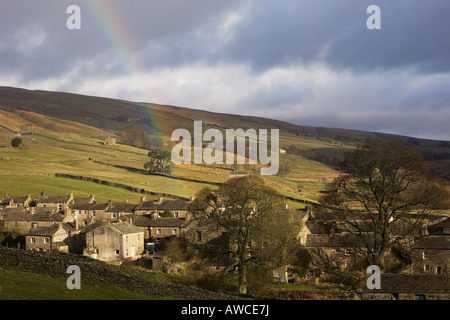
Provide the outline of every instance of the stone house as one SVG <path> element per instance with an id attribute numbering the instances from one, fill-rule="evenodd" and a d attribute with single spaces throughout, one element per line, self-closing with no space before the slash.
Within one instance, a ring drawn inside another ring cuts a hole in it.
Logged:
<path id="1" fill-rule="evenodd" d="M 84 203 L 80 204 L 72 204 L 71 209 L 72 215 L 79 228 L 81 228 L 85 226 L 89 223 L 94 220 L 102 220 L 106 218 L 106 216 L 110 218 L 110 214 L 106 215 L 105 216 L 105 212 L 108 208 L 108 203 L 101 204 L 93 203 Z"/>
<path id="2" fill-rule="evenodd" d="M 74 198 L 73 201 L 73 205 L 90 204 L 97 203 L 96 199 L 95 201 L 95 197 L 92 193 L 88 198 Z"/>
<path id="3" fill-rule="evenodd" d="M 396 274 L 382 273 L 380 279 L 380 289 L 368 289 L 365 283 L 362 289 L 361 298 L 364 300 L 450 300 L 450 275 L 423 275 L 401 274 Z"/>
<path id="4" fill-rule="evenodd" d="M 9 208 L 17 208 L 24 209 L 29 208 L 29 207 L 33 200 L 32 201 L 31 195 L 21 196 L 15 196 L 9 197 L 9 195 L 7 195 L 5 199 L 3 199 L 0 203 L 0 209 Z"/>
<path id="5" fill-rule="evenodd" d="M 190 223 L 182 219 L 174 218 L 161 218 L 153 219 L 151 215 L 139 215 L 134 217 L 133 222 L 134 225 L 144 228 L 145 232 L 144 237 L 146 242 L 154 242 L 159 249 L 164 249 L 169 241 L 175 238 L 184 238 L 186 234 L 186 227 Z"/>
<path id="6" fill-rule="evenodd" d="M 108 145 L 112 146 L 116 145 L 116 138 L 111 137 L 107 137 L 106 139 L 105 137 L 104 145 Z"/>
<path id="7" fill-rule="evenodd" d="M 84 230 L 80 231 L 80 235 L 84 236 L 85 242 L 85 247 L 83 254 L 92 258 L 108 262 L 116 262 L 128 259 L 137 259 L 144 251 L 144 229 L 127 222 L 112 222 L 102 223 L 98 221 L 93 221 Z"/>
<path id="8" fill-rule="evenodd" d="M 450 275 L 450 217 L 445 217 L 427 225 L 427 235 L 416 242 L 411 248 L 412 260 L 411 273 L 418 274 L 445 274 Z"/>
<path id="9" fill-rule="evenodd" d="M 326 266 L 338 267 L 344 270 L 355 270 L 362 269 L 365 263 L 362 257 L 366 251 L 362 238 L 357 236 L 349 231 L 350 226 L 330 215 L 326 215 L 310 214 L 307 219 L 303 224 L 299 234 L 300 244 L 304 246 L 311 253 L 313 261 L 312 262 L 316 267 L 321 265 Z M 363 238 L 370 242 L 373 237 L 373 227 L 370 219 L 363 213 L 356 213 L 350 218 L 357 224 Z M 408 263 L 396 250 L 395 246 L 384 255 L 384 264 L 387 270 L 398 270 L 404 267 Z M 393 224 L 391 237 L 393 239 L 404 234 L 404 230 L 408 228 L 406 221 Z M 410 233 L 408 237 L 403 240 L 403 243 L 412 242 L 414 238 L 419 236 L 424 230 L 416 230 Z"/>
<path id="10" fill-rule="evenodd" d="M 66 214 L 63 214 L 54 210 L 50 208 L 38 208 L 32 207 L 28 210 L 19 210 L 11 211 L 4 217 L 4 221 L 3 232 L 16 232 L 20 234 L 25 234 L 31 229 L 37 227 L 48 227 L 65 222 L 69 222 L 73 219 Z"/>
<path id="11" fill-rule="evenodd" d="M 51 251 L 56 250 L 64 252 L 68 252 L 69 250 L 68 244 L 65 241 L 69 235 L 68 229 L 63 227 L 62 224 L 55 224 L 55 225 L 44 227 L 35 227 L 30 229 L 25 236 L 25 249 L 35 251 Z"/>
<path id="12" fill-rule="evenodd" d="M 111 200 L 108 202 L 108 206 L 104 213 L 103 218 L 103 219 L 113 221 L 131 221 L 135 211 L 136 204 L 132 204 L 127 202 L 112 202 Z"/>
<path id="13" fill-rule="evenodd" d="M 171 217 L 175 218 L 184 219 L 189 219 L 189 215 L 188 206 L 189 202 L 184 200 L 166 200 L 164 202 L 162 198 L 160 198 L 156 201 L 146 201 L 143 196 L 140 203 L 135 207 L 134 211 L 136 214 L 151 215 L 155 218 L 158 218 L 162 216 L 167 212 L 171 212 Z"/>
<path id="14" fill-rule="evenodd" d="M 74 198 L 72 193 L 66 196 L 46 196 L 44 191 L 43 191 L 39 200 L 36 201 L 36 207 L 41 208 L 52 208 L 60 212 L 65 212 L 70 209 L 69 208 Z"/>

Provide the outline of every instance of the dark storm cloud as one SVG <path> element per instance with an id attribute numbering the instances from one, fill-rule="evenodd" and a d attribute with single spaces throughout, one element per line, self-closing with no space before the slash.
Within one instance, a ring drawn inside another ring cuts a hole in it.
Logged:
<path id="1" fill-rule="evenodd" d="M 450 138 L 450 132 L 445 122 L 449 118 L 450 56 L 450 0 L 227 0 L 170 0 L 164 1 L 124 0 L 4 0 L 0 9 L 0 84 L 48 90 L 60 90 L 132 100 L 138 100 L 203 108 L 215 111 L 266 116 L 306 125 L 340 127 L 407 134 Z M 67 7 L 73 4 L 81 6 L 82 30 L 73 31 L 66 29 Z M 366 9 L 374 4 L 381 8 L 381 30 L 368 30 Z"/>
<path id="2" fill-rule="evenodd" d="M 404 0 L 400 1 L 382 0 L 375 1 L 347 0 L 342 1 L 328 0 L 307 0 L 303 1 L 289 0 L 278 2 L 267 0 L 252 1 L 252 6 L 236 29 L 235 37 L 224 50 L 222 58 L 234 61 L 239 60 L 251 64 L 255 70 L 263 70 L 278 65 L 287 65 L 299 62 L 306 64 L 316 61 L 325 61 L 330 67 L 364 71 L 379 68 L 389 69 L 413 66 L 424 72 L 437 72 L 448 71 L 450 67 L 450 41 L 448 35 L 450 28 L 450 4 L 447 0 L 413 1 Z M 381 8 L 382 30 L 367 30 L 366 22 L 370 15 L 365 11 L 373 3 Z"/>

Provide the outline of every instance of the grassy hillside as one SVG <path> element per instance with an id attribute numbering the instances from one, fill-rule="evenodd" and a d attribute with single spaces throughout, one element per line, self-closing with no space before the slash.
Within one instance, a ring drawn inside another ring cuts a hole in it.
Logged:
<path id="1" fill-rule="evenodd" d="M 121 189 L 96 185 L 92 183 L 54 178 L 55 173 L 79 175 L 125 184 L 150 191 L 188 197 L 193 195 L 203 186 L 212 186 L 207 182 L 222 183 L 227 180 L 231 169 L 259 172 L 259 167 L 244 165 L 229 166 L 184 165 L 176 166 L 173 172 L 174 176 L 202 181 L 206 183 L 179 180 L 158 176 L 152 176 L 139 172 L 147 160 L 147 150 L 120 144 L 113 146 L 104 145 L 104 137 L 114 134 L 121 143 L 124 130 L 132 126 L 138 126 L 150 135 L 159 137 L 170 150 L 174 143 L 170 141 L 171 132 L 178 128 L 185 128 L 192 131 L 194 120 L 201 120 L 205 124 L 203 129 L 216 128 L 223 131 L 228 128 L 280 129 L 280 147 L 287 151 L 280 155 L 280 175 L 266 177 L 268 181 L 284 195 L 298 199 L 315 200 L 325 185 L 339 173 L 334 169 L 345 152 L 352 149 L 359 143 L 370 141 L 377 137 L 394 137 L 390 135 L 350 130 L 298 126 L 285 122 L 257 117 L 223 114 L 172 106 L 142 103 L 57 92 L 33 91 L 15 88 L 0 87 L 0 193 L 19 194 L 28 193 L 37 194 L 44 188 L 48 194 L 53 190 L 66 193 L 73 191 L 78 197 L 93 192 L 98 199 L 124 200 L 137 201 L 141 195 Z M 407 138 L 424 154 L 436 176 L 450 179 L 450 142 Z M 13 134 L 21 129 L 24 124 L 29 124 L 36 128 L 34 135 L 23 137 L 24 143 L 20 148 L 14 149 L 9 145 Z M 301 207 L 303 205 L 295 202 L 291 204 Z"/>
<path id="2" fill-rule="evenodd" d="M 49 252 L 35 252 L 19 249 L 0 247 L 0 300 L 20 299 L 61 300 L 65 299 L 78 300 L 98 300 L 113 299 L 117 300 L 134 299 L 176 299 L 180 300 L 229 299 L 237 298 L 231 295 L 216 293 L 194 287 L 172 282 L 161 274 L 153 272 L 147 269 L 123 265 L 119 266 L 110 264 L 79 255 L 62 253 L 57 251 Z M 71 290 L 67 288 L 66 282 L 71 274 L 67 274 L 67 268 L 72 265 L 79 266 L 81 290 L 75 289 Z"/>
<path id="3" fill-rule="evenodd" d="M 68 290 L 65 282 L 60 279 L 38 274 L 32 272 L 18 271 L 10 269 L 6 269 L 0 268 L 0 281 L 1 287 L 0 300 L 143 300 L 166 299 L 170 299 L 170 297 L 153 297 L 149 295 L 140 294 L 115 287 L 98 284 L 83 284 L 82 290 Z"/>

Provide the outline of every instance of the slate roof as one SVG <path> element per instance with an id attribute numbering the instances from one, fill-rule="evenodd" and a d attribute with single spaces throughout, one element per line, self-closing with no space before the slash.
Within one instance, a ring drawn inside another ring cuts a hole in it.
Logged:
<path id="1" fill-rule="evenodd" d="M 141 215 L 143 216 L 138 216 L 133 220 L 133 224 L 137 226 L 144 227 L 183 227 L 185 224 L 185 220 L 176 218 L 163 218 L 151 219 L 150 217 L 146 215 Z"/>
<path id="2" fill-rule="evenodd" d="M 106 208 L 106 212 L 124 212 L 133 213 L 135 209 L 136 205 L 137 204 L 133 204 L 126 202 L 115 202 L 117 203 L 112 203 L 111 207 Z"/>
<path id="3" fill-rule="evenodd" d="M 35 213 L 28 211 L 12 211 L 7 214 L 4 218 L 5 221 L 60 221 L 62 222 L 64 218 L 64 215 L 57 212 L 51 211 L 46 208 L 34 208 Z M 38 210 L 43 209 L 45 210 Z"/>
<path id="4" fill-rule="evenodd" d="M 10 197 L 3 199 L 0 203 L 0 205 L 9 205 L 10 200 L 14 200 L 12 201 L 17 204 L 18 203 L 23 203 L 29 199 L 31 197 L 28 195 L 26 196 L 16 196 Z"/>
<path id="5" fill-rule="evenodd" d="M 164 202 L 158 203 L 154 201 L 146 201 L 141 203 L 136 206 L 135 210 L 163 210 L 167 209 L 174 210 L 187 210 L 188 205 L 188 201 L 182 200 L 165 200 Z"/>
<path id="6" fill-rule="evenodd" d="M 70 196 L 48 196 L 43 198 L 42 198 L 37 201 L 39 203 L 66 203 L 70 200 Z"/>
<path id="7" fill-rule="evenodd" d="M 412 293 L 416 294 L 435 293 L 450 293 L 450 275 L 430 275 L 396 274 L 386 274 L 381 274 L 381 289 L 375 289 L 371 290 L 364 286 L 362 291 L 365 293 Z"/>
<path id="8" fill-rule="evenodd" d="M 145 201 L 143 202 L 142 202 L 135 207 L 135 210 L 156 210 L 158 204 L 153 201 Z"/>
<path id="9" fill-rule="evenodd" d="M 416 243 L 411 247 L 414 249 L 421 249 L 442 250 L 450 250 L 450 235 L 430 235 L 425 237 Z"/>
<path id="10" fill-rule="evenodd" d="M 36 227 L 29 230 L 26 235 L 29 236 L 53 236 L 55 233 L 59 228 L 59 226 L 57 225 L 52 225 L 54 226 L 44 227 Z"/>
<path id="11" fill-rule="evenodd" d="M 71 209 L 74 210 L 106 210 L 108 207 L 108 203 L 96 204 L 98 203 L 82 203 L 80 204 L 76 204 L 72 205 Z"/>
<path id="12" fill-rule="evenodd" d="M 116 223 L 112 223 L 108 226 L 112 229 L 122 234 L 131 234 L 144 232 L 143 228 L 135 226 L 135 225 L 125 222 L 118 222 Z"/>

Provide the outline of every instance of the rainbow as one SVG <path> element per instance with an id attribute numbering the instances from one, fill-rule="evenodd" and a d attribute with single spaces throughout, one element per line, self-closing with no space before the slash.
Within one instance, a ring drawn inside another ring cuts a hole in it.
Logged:
<path id="1" fill-rule="evenodd" d="M 133 37 L 129 36 L 132 32 L 122 19 L 113 1 L 109 0 L 83 0 L 81 6 L 81 11 L 86 8 L 93 19 L 97 27 L 113 51 L 122 71 L 131 77 L 136 85 L 134 87 L 137 91 L 137 96 L 135 100 L 137 104 L 145 108 L 136 108 L 136 112 L 144 110 L 140 115 L 142 119 L 146 119 L 150 118 L 152 122 L 152 126 L 156 129 L 156 135 L 162 134 L 164 125 L 161 121 L 157 121 L 152 109 L 148 108 L 145 104 L 148 94 L 142 91 L 142 76 L 140 79 L 141 70 L 136 62 L 134 45 L 131 40 Z"/>

